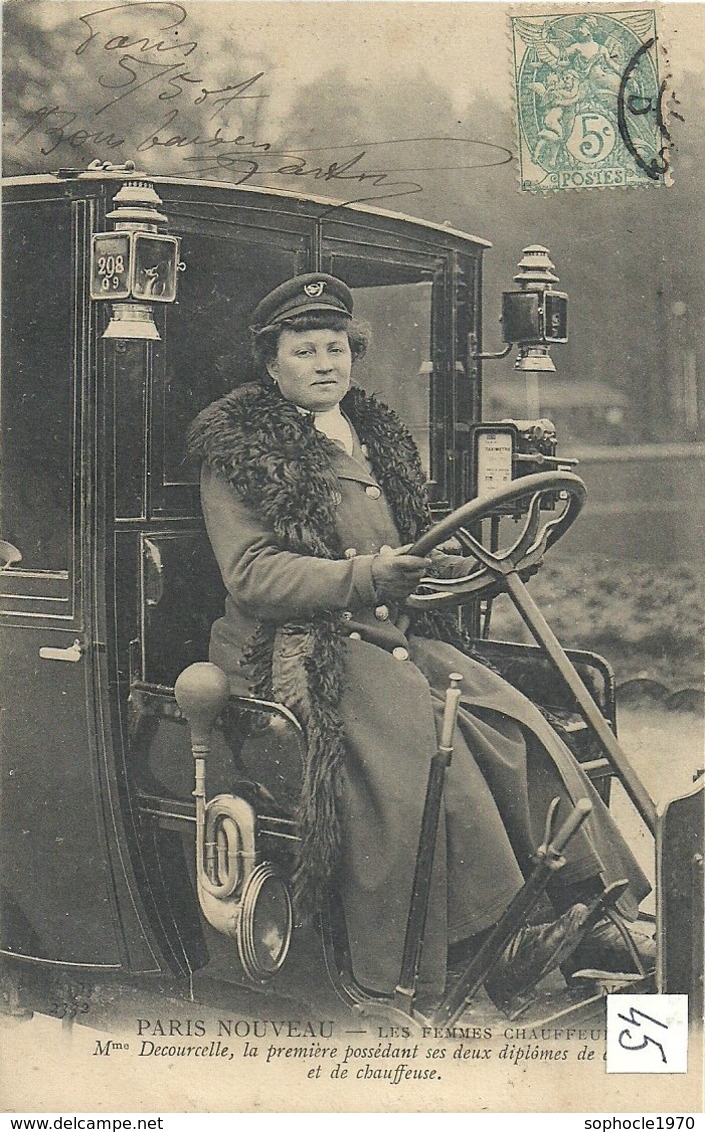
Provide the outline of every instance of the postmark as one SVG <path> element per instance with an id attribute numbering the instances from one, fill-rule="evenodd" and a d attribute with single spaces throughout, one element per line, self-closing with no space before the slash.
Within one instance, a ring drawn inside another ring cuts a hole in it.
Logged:
<path id="1" fill-rule="evenodd" d="M 523 191 L 538 192 L 573 189 L 662 185 L 669 182 L 669 136 L 665 118 L 666 80 L 660 73 L 660 44 L 656 12 L 652 9 L 604 11 L 592 7 L 561 12 L 510 16 L 520 187 Z"/>

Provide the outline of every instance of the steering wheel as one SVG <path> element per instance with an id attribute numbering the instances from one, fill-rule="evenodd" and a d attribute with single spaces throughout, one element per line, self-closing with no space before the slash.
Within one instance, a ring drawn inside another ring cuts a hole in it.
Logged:
<path id="1" fill-rule="evenodd" d="M 575 473 L 547 471 L 521 477 L 487 497 L 468 502 L 437 523 L 416 541 L 407 553 L 423 557 L 451 536 L 455 536 L 465 553 L 477 559 L 477 568 L 464 577 L 447 579 L 423 578 L 418 589 L 406 599 L 407 606 L 418 610 L 459 605 L 469 600 L 502 592 L 504 579 L 511 574 L 527 574 L 542 565 L 544 553 L 568 530 L 581 510 L 586 498 L 586 487 Z M 494 553 L 486 548 L 466 529 L 495 513 L 499 507 L 517 502 L 530 496 L 524 526 L 515 542 L 506 550 Z M 541 500 L 548 492 L 555 496 L 559 493 L 566 502 L 561 512 L 541 527 Z"/>

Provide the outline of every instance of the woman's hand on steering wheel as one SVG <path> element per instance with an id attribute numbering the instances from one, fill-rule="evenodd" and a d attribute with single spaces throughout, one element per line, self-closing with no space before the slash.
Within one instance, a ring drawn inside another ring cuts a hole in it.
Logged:
<path id="1" fill-rule="evenodd" d="M 427 557 L 408 554 L 411 544 L 395 549 L 385 549 L 374 557 L 372 563 L 373 584 L 380 599 L 392 601 L 403 601 L 416 590 L 422 578 L 428 571 L 431 566 L 431 560 Z"/>

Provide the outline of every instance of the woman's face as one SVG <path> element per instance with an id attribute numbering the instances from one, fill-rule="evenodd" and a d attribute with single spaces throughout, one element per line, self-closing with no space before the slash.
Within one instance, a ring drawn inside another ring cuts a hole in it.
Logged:
<path id="1" fill-rule="evenodd" d="M 316 412 L 326 411 L 334 407 L 348 391 L 350 383 L 352 360 L 347 332 L 323 329 L 300 331 L 284 330 L 279 339 L 277 356 L 267 367 L 269 374 L 277 383 L 283 397 L 298 406 Z"/>

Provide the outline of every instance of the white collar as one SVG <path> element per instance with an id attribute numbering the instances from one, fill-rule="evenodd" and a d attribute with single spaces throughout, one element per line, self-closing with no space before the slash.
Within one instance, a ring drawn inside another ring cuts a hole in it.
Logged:
<path id="1" fill-rule="evenodd" d="M 353 436 L 351 426 L 341 411 L 339 403 L 332 408 L 326 411 L 311 414 L 314 419 L 315 427 L 331 440 L 340 444 L 350 457 L 353 452 Z M 310 411 L 297 406 L 298 411 L 304 415 L 308 415 Z"/>

